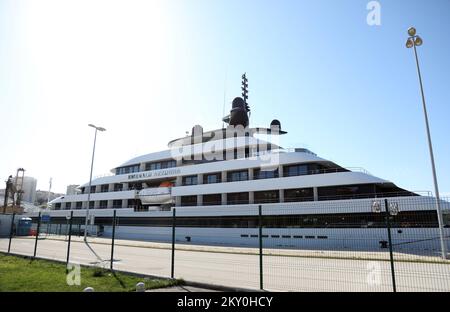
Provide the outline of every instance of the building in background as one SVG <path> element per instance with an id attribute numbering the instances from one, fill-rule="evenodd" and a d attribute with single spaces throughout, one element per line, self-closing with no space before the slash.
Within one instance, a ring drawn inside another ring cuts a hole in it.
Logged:
<path id="1" fill-rule="evenodd" d="M 68 185 L 66 191 L 66 195 L 75 195 L 79 193 L 79 190 L 78 189 L 79 185 L 75 185 L 76 184 L 72 185 Z"/>
<path id="2" fill-rule="evenodd" d="M 22 190 L 23 190 L 22 201 L 24 201 L 30 203 L 34 203 L 36 198 L 37 179 L 36 179 L 32 177 L 24 176 Z M 15 179 L 17 178 L 13 178 L 13 182 L 15 185 Z"/>

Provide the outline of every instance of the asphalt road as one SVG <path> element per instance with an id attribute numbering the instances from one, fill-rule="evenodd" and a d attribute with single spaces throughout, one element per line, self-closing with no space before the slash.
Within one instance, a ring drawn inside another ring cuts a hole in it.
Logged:
<path id="1" fill-rule="evenodd" d="M 392 291 L 392 280 L 389 262 L 380 260 L 363 260 L 277 255 L 265 255 L 263 263 L 264 289 L 278 291 Z M 229 247 L 220 247 L 210 251 L 203 246 L 202 251 L 190 250 L 175 250 L 175 277 L 191 281 L 242 288 L 259 289 L 259 255 L 243 253 L 229 253 Z M 122 240 L 120 245 L 116 245 L 113 264 L 115 269 L 169 278 L 171 270 L 171 255 L 170 244 L 158 244 L 157 248 L 146 246 L 125 246 Z M 395 262 L 397 291 L 450 291 L 450 264 L 438 263 L 404 262 Z M 87 244 L 75 237 L 71 245 L 70 262 L 83 264 L 104 266 L 109 269 L 111 252 L 110 240 L 96 238 Z M 61 260 L 66 260 L 67 242 L 48 238 L 38 240 L 37 257 Z M 33 255 L 35 238 L 13 238 L 10 252 L 25 255 Z M 1 238 L 0 243 L 0 251 L 7 251 L 8 239 Z"/>

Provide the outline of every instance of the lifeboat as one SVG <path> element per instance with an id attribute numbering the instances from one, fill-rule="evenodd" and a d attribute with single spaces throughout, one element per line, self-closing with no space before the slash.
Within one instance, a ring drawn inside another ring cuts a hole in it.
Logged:
<path id="1" fill-rule="evenodd" d="M 158 205 L 171 204 L 174 202 L 173 198 L 171 194 L 171 189 L 173 185 L 170 181 L 166 181 L 161 183 L 159 187 L 150 188 L 146 188 L 139 191 L 138 197 L 141 201 L 142 205 Z"/>

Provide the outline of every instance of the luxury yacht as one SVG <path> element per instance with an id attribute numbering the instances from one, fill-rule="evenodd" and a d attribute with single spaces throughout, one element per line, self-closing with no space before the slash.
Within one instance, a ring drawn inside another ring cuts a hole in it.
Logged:
<path id="1" fill-rule="evenodd" d="M 250 110 L 247 100 L 247 80 L 244 74 L 242 83 L 243 95 L 233 100 L 230 114 L 223 118 L 224 127 L 207 132 L 199 125 L 194 126 L 190 134 L 168 142 L 168 149 L 133 158 L 112 169 L 111 174 L 93 179 L 91 183 L 80 184 L 78 194 L 59 197 L 51 202 L 52 220 L 64 219 L 69 210 L 74 210 L 74 217 L 84 221 L 87 207 L 92 218 L 91 227 L 105 236 L 111 235 L 112 210 L 116 210 L 120 225 L 115 232 L 118 238 L 160 241 L 170 241 L 174 209 L 176 210 L 176 240 L 201 244 L 215 244 L 239 246 L 257 246 L 258 240 L 259 206 L 263 216 L 265 245 L 275 247 L 349 249 L 354 248 L 374 250 L 385 247 L 386 229 L 384 210 L 385 198 L 397 209 L 391 220 L 393 240 L 400 249 L 439 249 L 439 235 L 435 199 L 400 188 L 392 182 L 375 176 L 360 168 L 344 168 L 304 148 L 284 148 L 278 145 L 279 137 L 288 133 L 282 130 L 280 121 L 274 119 L 268 127 L 249 127 Z M 443 210 L 449 211 L 449 202 L 442 201 Z M 444 230 L 448 237 L 449 231 L 447 226 Z M 448 214 L 444 218 L 448 225 Z"/>

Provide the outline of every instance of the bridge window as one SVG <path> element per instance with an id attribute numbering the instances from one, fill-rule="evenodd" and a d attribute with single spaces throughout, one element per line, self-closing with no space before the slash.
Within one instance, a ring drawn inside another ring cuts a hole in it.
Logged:
<path id="1" fill-rule="evenodd" d="M 152 170 L 156 170 L 169 168 L 176 167 L 176 161 L 174 160 L 166 160 L 168 161 L 150 162 L 145 164 L 145 170 L 147 171 Z"/>
<path id="2" fill-rule="evenodd" d="M 116 168 L 116 175 L 132 173 L 139 172 L 140 170 L 140 165 L 138 164 L 136 165 L 134 165 L 122 167 Z"/>

